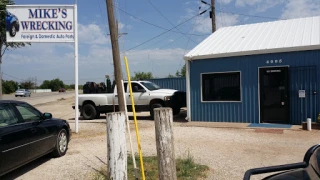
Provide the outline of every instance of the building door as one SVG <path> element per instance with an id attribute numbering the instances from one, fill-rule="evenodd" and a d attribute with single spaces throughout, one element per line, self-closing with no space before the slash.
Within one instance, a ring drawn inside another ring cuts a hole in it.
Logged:
<path id="1" fill-rule="evenodd" d="M 260 96 L 260 123 L 280 123 L 285 124 L 289 123 L 289 82 L 289 74 L 288 67 L 274 67 L 270 68 L 260 68 L 259 71 Z"/>

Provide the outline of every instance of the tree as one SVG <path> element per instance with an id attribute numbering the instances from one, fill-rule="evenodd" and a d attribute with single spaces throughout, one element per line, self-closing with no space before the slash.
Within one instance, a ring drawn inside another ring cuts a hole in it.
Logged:
<path id="1" fill-rule="evenodd" d="M 153 79 L 153 76 L 151 72 L 134 72 L 135 75 L 133 75 L 135 76 L 130 79 L 134 80 L 140 80 Z"/>
<path id="2" fill-rule="evenodd" d="M 33 82 L 31 78 L 29 78 L 29 79 L 24 81 L 20 83 L 21 87 L 22 88 L 27 89 L 31 89 L 35 88 L 35 85 L 34 80 Z"/>
<path id="3" fill-rule="evenodd" d="M 48 80 L 47 80 L 43 81 L 43 82 L 40 86 L 41 89 L 51 89 L 50 85 L 50 81 Z"/>
<path id="4" fill-rule="evenodd" d="M 11 0 L 0 0 L 0 79 L 2 79 L 2 72 L 1 70 L 2 58 L 5 52 L 10 49 L 15 49 L 23 47 L 27 45 L 31 45 L 30 43 L 12 42 L 7 42 L 6 39 L 6 24 L 5 20 L 6 14 L 6 5 L 13 5 L 15 1 Z M 0 81 L 0 96 L 2 99 L 2 81 Z"/>
<path id="5" fill-rule="evenodd" d="M 184 65 L 179 72 L 179 70 L 176 71 L 175 76 L 170 74 L 166 77 L 168 78 L 181 77 L 185 77 L 186 75 L 186 65 Z"/>
<path id="6" fill-rule="evenodd" d="M 169 78 L 174 78 L 175 76 L 170 74 L 166 77 Z"/>
<path id="7" fill-rule="evenodd" d="M 12 80 L 8 81 L 3 80 L 5 81 L 2 82 L 3 88 L 3 93 L 5 94 L 9 94 L 15 92 L 18 88 L 18 83 Z"/>
<path id="8" fill-rule="evenodd" d="M 62 81 L 58 78 L 51 80 L 47 80 L 43 81 L 43 83 L 39 86 L 43 89 L 51 89 L 53 91 L 57 91 L 61 88 L 65 88 L 65 86 L 63 82 L 64 81 Z"/>

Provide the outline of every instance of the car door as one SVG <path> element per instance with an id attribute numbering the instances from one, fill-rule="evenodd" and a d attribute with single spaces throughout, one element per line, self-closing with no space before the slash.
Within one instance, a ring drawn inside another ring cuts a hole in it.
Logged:
<path id="1" fill-rule="evenodd" d="M 131 83 L 133 98 L 134 96 L 134 103 L 136 108 L 136 105 L 138 109 L 144 108 L 148 106 L 148 93 L 144 87 L 137 83 Z M 132 105 L 131 96 L 130 98 L 130 93 L 127 93 L 126 97 L 127 103 L 128 105 Z"/>
<path id="2" fill-rule="evenodd" d="M 29 157 L 29 147 L 32 140 L 30 128 L 20 121 L 22 120 L 15 110 L 13 106 L 9 103 L 0 103 L 0 175 L 5 172 L 10 170 L 28 161 Z"/>
<path id="3" fill-rule="evenodd" d="M 31 133 L 32 141 L 30 145 L 30 150 L 32 153 L 30 154 L 30 158 L 32 159 L 44 154 L 45 153 L 53 149 L 53 148 L 55 144 L 55 132 L 57 131 L 58 127 L 56 127 L 54 123 L 50 119 L 46 120 L 42 120 L 42 113 L 32 106 L 26 103 L 19 103 L 15 104 L 16 109 L 21 117 L 25 126 L 28 127 Z"/>

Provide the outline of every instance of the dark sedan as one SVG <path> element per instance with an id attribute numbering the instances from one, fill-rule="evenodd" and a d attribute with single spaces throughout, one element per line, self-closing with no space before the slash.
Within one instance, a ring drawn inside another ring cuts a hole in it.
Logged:
<path id="1" fill-rule="evenodd" d="M 31 105 L 27 103 L 19 101 L 0 101 L 0 176 L 44 155 L 50 153 L 55 157 L 59 157 L 65 155 L 67 151 L 68 144 L 71 134 L 70 126 L 66 120 L 56 119 L 49 113 L 42 113 Z"/>

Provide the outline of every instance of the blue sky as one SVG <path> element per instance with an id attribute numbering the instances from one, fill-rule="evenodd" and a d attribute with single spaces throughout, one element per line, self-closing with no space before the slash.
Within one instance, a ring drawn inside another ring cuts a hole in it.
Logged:
<path id="1" fill-rule="evenodd" d="M 119 22 L 119 33 L 129 33 L 122 36 L 119 42 L 121 53 L 127 55 L 131 73 L 142 71 L 151 71 L 155 77 L 164 77 L 181 69 L 184 63 L 183 56 L 185 54 L 208 36 L 211 32 L 211 20 L 207 12 L 192 19 L 190 19 L 209 7 L 196 0 L 139 0 L 135 1 L 123 0 L 114 0 L 116 17 Z M 103 82 L 105 74 L 113 75 L 112 57 L 105 1 L 101 0 L 78 0 L 79 55 L 79 83 L 82 84 L 88 81 Z M 73 43 L 34 43 L 29 47 L 7 51 L 3 58 L 2 68 L 5 80 L 14 80 L 20 82 L 25 79 L 37 76 L 38 84 L 47 79 L 59 78 L 67 84 L 74 83 L 74 48 Z M 236 25 L 295 18 L 320 15 L 320 0 L 216 0 L 216 12 L 217 28 Z M 74 4 L 73 0 L 16 0 L 15 4 Z M 164 32 L 164 34 L 138 47 L 130 49 L 156 36 Z M 123 75 L 126 76 L 122 57 Z M 166 31 L 182 23 L 184 23 L 168 32 Z M 209 4 L 211 0 L 206 0 Z"/>

